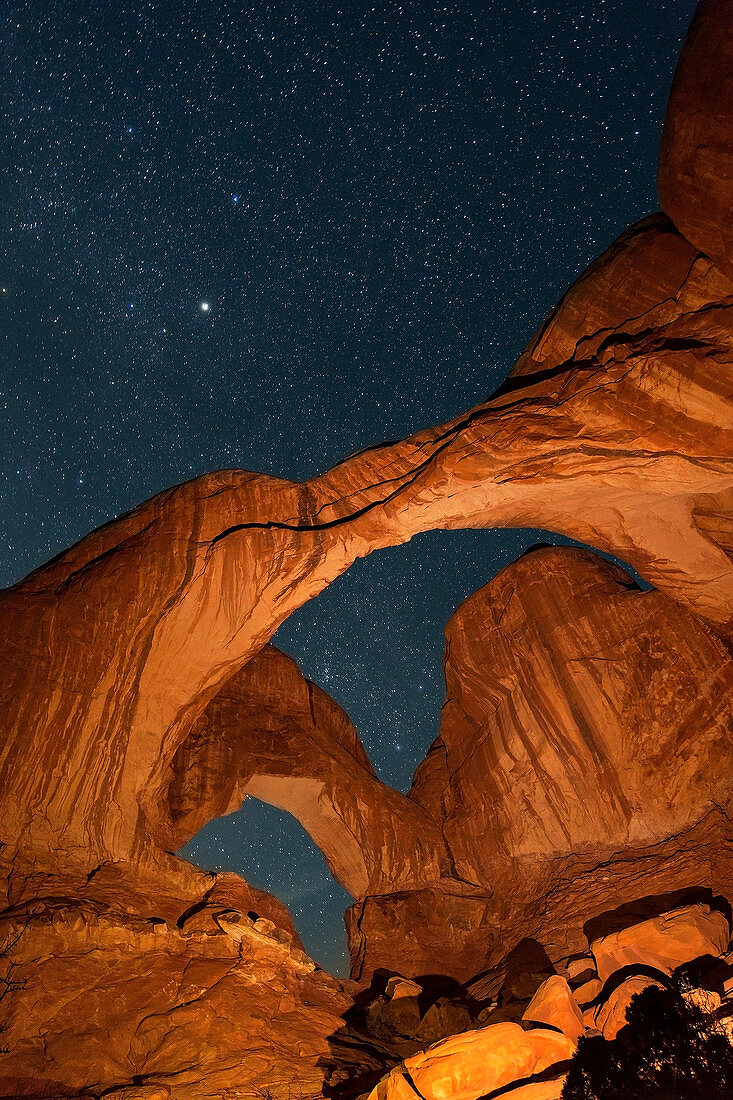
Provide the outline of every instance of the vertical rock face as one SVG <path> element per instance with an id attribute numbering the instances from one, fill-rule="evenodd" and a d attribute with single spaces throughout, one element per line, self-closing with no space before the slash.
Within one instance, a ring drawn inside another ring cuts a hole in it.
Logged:
<path id="1" fill-rule="evenodd" d="M 412 796 L 441 818 L 458 873 L 468 881 L 490 884 L 499 860 L 547 860 L 558 855 L 654 842 L 692 825 L 714 800 L 727 804 L 733 785 L 726 758 L 733 730 L 733 661 L 723 643 L 694 618 L 658 592 L 641 592 L 622 570 L 582 551 L 556 548 L 529 553 L 464 602 L 448 625 L 445 667 L 447 693 L 439 738 L 416 775 Z"/>
<path id="2" fill-rule="evenodd" d="M 733 659 L 724 643 L 695 618 L 659 592 L 641 590 L 622 570 L 588 553 L 568 548 L 547 548 L 528 553 L 463 603 L 448 625 L 445 667 L 447 692 L 439 736 L 416 773 L 410 796 L 440 822 L 454 868 L 452 881 L 437 883 L 432 897 L 424 892 L 369 898 L 352 912 L 351 931 L 359 975 L 384 966 L 417 975 L 430 972 L 429 953 L 438 958 L 441 929 L 447 933 L 451 951 L 443 950 L 442 965 L 462 981 L 493 965 L 525 936 L 538 939 L 558 956 L 577 947 L 582 930 L 567 915 L 576 904 L 587 920 L 640 896 L 639 879 L 648 882 L 650 895 L 698 885 L 725 892 L 733 869 L 719 831 L 710 836 L 711 813 L 727 837 L 733 782 L 729 748 L 733 731 Z M 395 927 L 413 928 L 423 913 L 420 943 L 395 936 Z"/>
<path id="3" fill-rule="evenodd" d="M 723 270 L 733 276 L 733 3 L 729 0 L 704 0 L 699 5 L 687 36 L 672 87 L 661 144 L 658 182 L 660 203 L 685 237 L 710 257 Z"/>

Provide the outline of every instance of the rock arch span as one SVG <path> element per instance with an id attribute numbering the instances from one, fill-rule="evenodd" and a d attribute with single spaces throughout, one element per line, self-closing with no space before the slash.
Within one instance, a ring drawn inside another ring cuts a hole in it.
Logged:
<path id="1" fill-rule="evenodd" d="M 314 595 L 358 557 L 432 527 L 543 526 L 617 554 L 725 638 L 730 636 L 733 619 L 733 563 L 730 556 L 733 495 L 733 427 L 730 409 L 733 313 L 733 289 L 725 277 L 660 215 L 631 230 L 570 290 L 498 395 L 469 415 L 403 441 L 362 452 L 310 482 L 297 484 L 234 470 L 211 474 L 163 493 L 97 531 L 2 595 L 4 742 L 0 759 L 0 820 L 7 852 L 31 851 L 36 862 L 64 841 L 65 850 L 90 867 L 105 859 L 143 858 L 166 825 L 162 811 L 173 755 L 217 691 L 262 647 L 289 612 Z"/>

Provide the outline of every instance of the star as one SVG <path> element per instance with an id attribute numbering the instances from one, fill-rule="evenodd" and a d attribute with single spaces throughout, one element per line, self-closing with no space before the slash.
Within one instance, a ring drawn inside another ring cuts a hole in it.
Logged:
<path id="1" fill-rule="evenodd" d="M 210 308 L 210 303 L 206 301 L 202 301 L 200 304 L 200 309 L 205 312 L 209 310 Z"/>

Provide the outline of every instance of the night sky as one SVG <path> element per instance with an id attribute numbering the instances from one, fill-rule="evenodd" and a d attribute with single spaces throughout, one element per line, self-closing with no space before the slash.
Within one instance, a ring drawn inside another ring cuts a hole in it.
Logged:
<path id="1" fill-rule="evenodd" d="M 407 434 L 479 404 L 499 385 L 539 322 L 578 273 L 627 226 L 655 209 L 656 156 L 668 89 L 694 0 L 521 0 L 461 3 L 304 0 L 295 2 L 6 0 L 0 10 L 3 64 L 0 189 L 0 495 L 0 584 L 9 585 L 99 524 L 170 485 L 219 467 L 242 467 L 302 480 L 365 445 Z M 349 712 L 381 777 L 404 790 L 438 727 L 444 624 L 457 605 L 529 545 L 557 537 L 529 531 L 433 533 L 362 561 L 288 621 L 274 640 Z M 292 818 L 250 799 L 241 813 L 210 823 L 185 853 L 206 868 L 236 870 L 289 903 L 308 949 L 324 964 L 343 969 L 345 893 L 332 882 L 321 856 Z"/>

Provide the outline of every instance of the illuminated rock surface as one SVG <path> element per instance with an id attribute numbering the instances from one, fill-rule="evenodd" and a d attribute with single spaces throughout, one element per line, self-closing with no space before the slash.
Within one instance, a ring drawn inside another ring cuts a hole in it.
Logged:
<path id="1" fill-rule="evenodd" d="M 212 817 L 238 807 L 248 792 L 289 810 L 304 823 L 355 900 L 348 919 L 354 976 L 366 981 L 379 966 L 409 977 L 452 976 L 478 1008 L 515 990 L 518 1016 L 545 979 L 593 942 L 602 974 L 633 955 L 667 966 L 706 945 L 720 955 L 726 932 L 713 896 L 731 894 L 730 763 L 733 611 L 733 272 L 730 246 L 731 160 L 733 59 L 730 2 L 704 2 L 680 64 L 664 135 L 659 187 L 664 210 L 627 231 L 571 288 L 532 340 L 506 383 L 483 407 L 402 442 L 373 447 L 305 484 L 239 471 L 216 472 L 165 492 L 101 528 L 0 596 L 0 939 L 21 985 L 9 999 L 0 1080 L 2 1094 L 100 1095 L 121 1087 L 192 1100 L 235 1090 L 240 1097 L 319 1095 L 324 1086 L 364 1094 L 405 1054 L 343 1023 L 363 990 L 317 971 L 300 950 L 285 908 L 231 875 L 208 875 L 170 854 Z M 462 605 L 447 628 L 446 699 L 439 737 L 405 797 L 379 783 L 347 716 L 268 642 L 281 622 L 360 557 L 429 529 L 515 525 L 556 530 L 629 562 L 657 591 L 643 593 L 621 570 L 581 550 L 538 550 L 512 565 Z M 557 1032 L 501 1023 L 406 1059 L 414 1081 L 446 1080 L 455 1097 L 480 1096 L 478 1048 L 490 1043 L 496 1082 L 508 1083 L 567 1057 L 571 1041 Z M 661 948 L 638 925 L 689 903 L 711 904 Z M 634 907 L 622 936 L 608 921 Z M 529 943 L 542 957 L 528 964 Z"/>
<path id="2" fill-rule="evenodd" d="M 402 1100 L 404 1096 L 424 1097 L 430 1100 L 475 1100 L 514 1081 L 540 1074 L 550 1066 L 567 1061 L 574 1054 L 575 1044 L 559 1032 L 542 1029 L 525 1031 L 516 1024 L 504 1023 L 451 1037 L 408 1059 L 372 1092 L 371 1100 Z"/>
<path id="3" fill-rule="evenodd" d="M 573 995 L 567 982 L 558 975 L 548 978 L 534 996 L 523 1015 L 523 1019 L 534 1024 L 544 1024 L 558 1028 L 574 1043 L 585 1030 L 579 1006 Z"/>
<path id="4" fill-rule="evenodd" d="M 664 973 L 671 974 L 677 967 L 691 959 L 706 955 L 720 956 L 726 953 L 730 939 L 730 923 L 721 911 L 711 911 L 708 906 L 699 904 L 673 911 L 613 934 L 599 938 L 591 943 L 591 949 L 595 958 L 599 977 L 603 981 L 621 968 L 640 963 L 652 966 Z"/>

